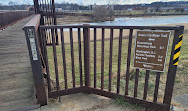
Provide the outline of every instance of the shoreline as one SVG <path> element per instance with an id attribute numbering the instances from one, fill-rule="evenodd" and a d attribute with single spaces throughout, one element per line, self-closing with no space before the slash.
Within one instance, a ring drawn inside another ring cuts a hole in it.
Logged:
<path id="1" fill-rule="evenodd" d="M 61 24 L 78 24 L 78 22 L 82 23 L 84 23 L 82 22 L 86 20 L 84 19 L 80 21 L 79 20 L 83 18 L 81 17 L 79 18 L 78 16 L 78 20 L 77 18 L 76 20 L 75 17 L 71 17 L 75 20 L 70 19 L 69 18 L 67 22 L 66 20 L 61 22 L 60 20 Z M 188 33 L 188 22 L 186 23 L 177 23 L 162 25 L 155 25 L 158 26 L 170 26 L 183 25 L 185 26 L 185 30 L 184 33 Z M 154 16 L 150 17 L 136 17 L 138 18 L 142 18 L 146 19 L 153 18 L 162 18 L 166 17 L 164 18 L 173 17 L 181 17 L 179 16 Z M 64 31 L 65 41 L 65 43 L 70 43 L 70 32 L 68 31 Z M 77 30 L 73 30 L 73 35 L 75 44 L 77 41 L 78 43 L 78 34 Z M 107 41 L 110 37 L 110 31 L 109 29 L 105 29 L 105 38 Z M 102 36 L 102 31 L 99 29 L 97 29 L 97 40 L 100 40 Z M 129 30 L 123 30 L 123 37 L 126 39 L 127 38 L 129 34 Z M 119 31 L 118 29 L 114 29 L 114 39 L 119 37 Z M 94 31 L 92 30 L 90 30 L 90 33 L 91 41 L 95 40 L 94 39 Z M 83 41 L 83 32 L 81 29 L 81 41 Z M 60 41 L 61 41 L 60 33 L 58 33 L 59 37 L 58 36 L 59 40 Z M 135 36 L 136 30 L 134 30 L 133 35 L 134 36 Z M 59 42 L 60 43 L 61 45 L 61 42 Z"/>
<path id="2" fill-rule="evenodd" d="M 176 24 L 167 24 L 164 26 L 169 26 L 184 25 L 185 27 L 184 34 L 188 33 L 188 23 L 178 23 Z M 64 38 L 65 36 L 64 40 L 66 44 L 69 44 L 70 42 L 70 32 L 68 31 L 64 31 Z M 76 43 L 78 42 L 78 34 L 77 30 L 75 31 L 73 31 L 73 42 Z M 97 41 L 100 41 L 102 37 L 102 31 L 101 29 L 97 29 Z M 105 40 L 109 40 L 110 38 L 110 29 L 105 29 Z M 124 29 L 123 32 L 123 38 L 126 39 L 127 39 L 129 35 L 129 31 L 128 29 Z M 114 32 L 113 37 L 114 35 L 114 40 L 118 38 L 119 36 L 119 31 L 118 29 L 114 29 Z M 94 39 L 94 30 L 90 30 L 90 41 L 93 41 Z M 58 32 L 58 36 L 59 44 L 61 44 L 61 43 L 60 40 L 61 42 L 60 32 Z M 81 30 L 81 41 L 83 41 L 83 30 Z M 133 33 L 133 39 L 136 33 L 136 30 L 134 30 Z"/>
<path id="3" fill-rule="evenodd" d="M 92 20 L 92 18 L 88 16 L 68 16 L 70 15 L 63 17 L 57 17 L 57 22 L 59 25 L 70 24 L 75 24 L 88 23 L 92 23 L 103 22 L 101 21 L 96 21 Z M 145 19 L 154 18 L 163 18 L 176 17 L 187 16 L 185 15 L 175 15 L 163 16 L 159 15 L 161 16 L 156 16 L 150 15 L 152 16 L 130 16 L 132 17 L 128 16 L 118 16 L 114 17 L 115 19 L 113 21 L 118 18 L 141 18 Z M 107 21 L 102 21 L 105 22 L 109 22 Z"/>

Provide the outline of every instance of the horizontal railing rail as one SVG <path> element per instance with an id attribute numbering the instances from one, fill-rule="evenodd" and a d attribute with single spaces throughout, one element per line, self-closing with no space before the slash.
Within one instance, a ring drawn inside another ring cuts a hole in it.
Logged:
<path id="1" fill-rule="evenodd" d="M 144 29 L 159 30 L 179 30 L 181 29 L 180 26 L 112 26 L 114 25 L 110 26 L 106 25 L 105 26 L 99 25 L 52 25 L 48 26 L 40 26 L 40 29 L 52 29 L 67 28 L 99 28 L 114 29 Z"/>
<path id="2" fill-rule="evenodd" d="M 8 25 L 17 21 L 18 20 L 31 15 L 35 13 L 31 11 L 14 11 L 12 12 L 0 12 L 0 29 L 2 29 L 6 27 Z"/>

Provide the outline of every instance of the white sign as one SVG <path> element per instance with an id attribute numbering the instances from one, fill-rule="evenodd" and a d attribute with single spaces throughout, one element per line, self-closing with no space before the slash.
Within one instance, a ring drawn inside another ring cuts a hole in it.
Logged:
<path id="1" fill-rule="evenodd" d="M 34 35 L 34 33 L 33 29 L 28 29 L 28 35 L 30 43 L 31 50 L 32 52 L 32 56 L 34 61 L 38 60 L 37 52 L 36 47 Z"/>

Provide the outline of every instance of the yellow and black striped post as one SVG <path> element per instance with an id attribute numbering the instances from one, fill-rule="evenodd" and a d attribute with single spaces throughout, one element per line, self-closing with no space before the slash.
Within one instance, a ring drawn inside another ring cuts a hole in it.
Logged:
<path id="1" fill-rule="evenodd" d="M 166 85 L 164 97 L 163 103 L 167 104 L 167 109 L 164 111 L 169 111 L 170 109 L 170 108 L 172 97 L 173 90 L 176 76 L 178 62 L 179 62 L 180 51 L 182 43 L 183 34 L 184 28 L 184 26 L 177 26 L 177 29 L 175 30 L 173 43 L 172 46 L 170 61 L 168 71 Z"/>
<path id="2" fill-rule="evenodd" d="M 179 41 L 178 42 L 175 46 L 175 47 L 174 51 L 175 49 L 174 54 L 173 61 L 173 65 L 177 66 L 179 61 L 180 52 L 182 43 L 183 34 L 182 33 L 179 37 Z"/>

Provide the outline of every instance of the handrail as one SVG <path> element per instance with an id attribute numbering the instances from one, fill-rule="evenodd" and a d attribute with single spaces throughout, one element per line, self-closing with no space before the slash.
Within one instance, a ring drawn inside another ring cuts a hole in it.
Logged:
<path id="1" fill-rule="evenodd" d="M 129 102 L 135 104 L 139 104 L 147 108 L 151 108 L 159 111 L 159 107 L 161 108 L 160 110 L 168 111 L 170 107 L 172 96 L 173 89 L 177 66 L 173 65 L 173 59 L 175 50 L 175 45 L 179 43 L 183 35 L 184 26 L 116 26 L 110 25 L 112 26 L 98 25 L 86 25 L 88 24 L 80 25 L 53 25 L 49 26 L 43 25 L 39 25 L 35 22 L 27 23 L 27 26 L 33 28 L 32 24 L 39 27 L 36 28 L 39 28 L 41 35 L 42 42 L 38 45 L 43 45 L 43 52 L 46 68 L 47 76 L 48 90 L 49 98 L 56 97 L 64 95 L 76 93 L 80 92 L 97 94 L 103 96 L 114 98 L 120 93 L 120 86 L 121 62 L 122 56 L 121 58 L 122 53 L 123 29 L 129 30 L 128 46 L 127 61 L 127 66 L 125 91 L 125 95 L 121 95 Z M 145 83 L 144 88 L 143 99 L 134 99 L 138 97 L 137 96 L 139 72 L 139 69 L 136 70 L 135 81 L 134 93 L 134 97 L 128 95 L 130 72 L 131 53 L 132 49 L 131 47 L 133 43 L 132 41 L 133 37 L 133 32 L 135 29 L 142 30 L 142 29 L 155 30 L 174 30 L 174 35 L 172 47 L 170 60 L 169 67 L 164 95 L 163 103 L 157 102 L 159 85 L 160 77 L 161 72 L 156 76 L 156 80 L 154 92 L 154 96 L 153 102 L 147 100 L 149 74 L 150 70 L 146 70 Z M 112 64 L 113 45 L 114 31 L 113 29 L 118 29 L 119 31 L 118 61 L 117 82 L 117 92 L 115 93 L 111 92 L 111 85 L 112 71 L 110 71 Z M 76 78 L 75 73 L 74 51 L 73 38 L 74 34 L 73 32 L 73 28 L 78 29 L 77 33 L 79 50 L 79 63 L 80 77 L 83 78 L 82 67 L 82 57 L 81 50 L 83 45 L 84 64 L 85 84 L 83 87 L 83 81 L 80 79 L 80 87 L 76 87 L 76 81 L 75 83 Z M 111 29 L 109 35 L 110 33 L 110 53 L 111 57 L 109 57 L 109 90 L 107 91 L 104 90 L 104 68 L 105 64 L 104 60 L 105 50 L 104 52 L 105 44 L 105 29 Z M 67 73 L 66 66 L 68 66 L 66 62 L 65 42 L 64 38 L 68 36 L 64 34 L 64 28 L 69 28 L 70 42 L 71 55 L 72 75 L 72 84 L 74 86 L 70 89 L 67 84 Z M 97 44 L 96 46 L 97 36 L 97 29 L 102 29 L 101 50 L 101 88 L 99 89 L 96 88 L 97 81 L 96 76 L 97 78 L 96 71 L 96 64 L 98 64 L 96 60 L 97 58 L 96 54 L 97 50 L 96 51 Z M 58 37 L 61 38 L 61 43 L 63 62 L 63 69 L 64 81 L 65 89 L 62 90 L 60 87 L 59 77 L 58 62 L 56 47 L 56 40 L 58 40 Z M 51 90 L 50 81 L 51 81 L 49 71 L 48 58 L 48 54 L 46 44 L 52 45 L 53 51 L 54 64 L 55 74 L 56 87 L 55 91 Z M 90 42 L 92 37 L 89 37 L 93 34 L 94 41 L 94 55 L 93 59 L 94 59 L 94 71 L 93 76 L 94 74 L 94 88 L 91 87 L 91 77 L 90 59 L 93 57 L 90 57 Z M 83 29 L 83 42 L 82 44 L 81 37 L 81 29 Z M 94 31 L 90 34 L 91 28 L 94 28 Z M 38 20 L 36 16 L 32 21 Z M 56 32 L 58 29 L 59 33 Z M 41 65 L 37 64 L 39 68 L 39 66 Z M 35 68 L 36 67 L 34 63 Z"/>
<path id="2" fill-rule="evenodd" d="M 40 29 L 51 29 L 66 28 L 101 28 L 116 29 L 148 29 L 163 30 L 179 30 L 181 29 L 180 26 L 116 26 L 110 25 L 112 26 L 108 25 L 54 25 L 46 26 L 42 25 L 41 27 L 40 25 Z"/>
<path id="3" fill-rule="evenodd" d="M 37 100 L 38 104 L 42 105 L 46 105 L 48 100 L 48 99 L 44 83 L 43 77 L 42 60 L 43 60 L 41 52 L 41 42 L 39 37 L 40 37 L 38 29 L 40 24 L 41 19 L 41 15 L 39 14 L 37 14 L 25 25 L 23 29 L 24 29 L 26 37 L 27 44 L 30 58 L 31 64 L 35 85 Z"/>
<path id="4" fill-rule="evenodd" d="M 36 15 L 25 25 L 23 29 L 28 28 L 35 27 L 36 32 L 37 31 L 40 24 L 41 15 L 39 14 Z"/>
<path id="5" fill-rule="evenodd" d="M 0 12 L 0 29 L 3 29 L 7 27 L 7 26 L 12 24 L 21 19 L 31 15 L 35 13 L 31 11 L 11 11 L 9 12 Z"/>

